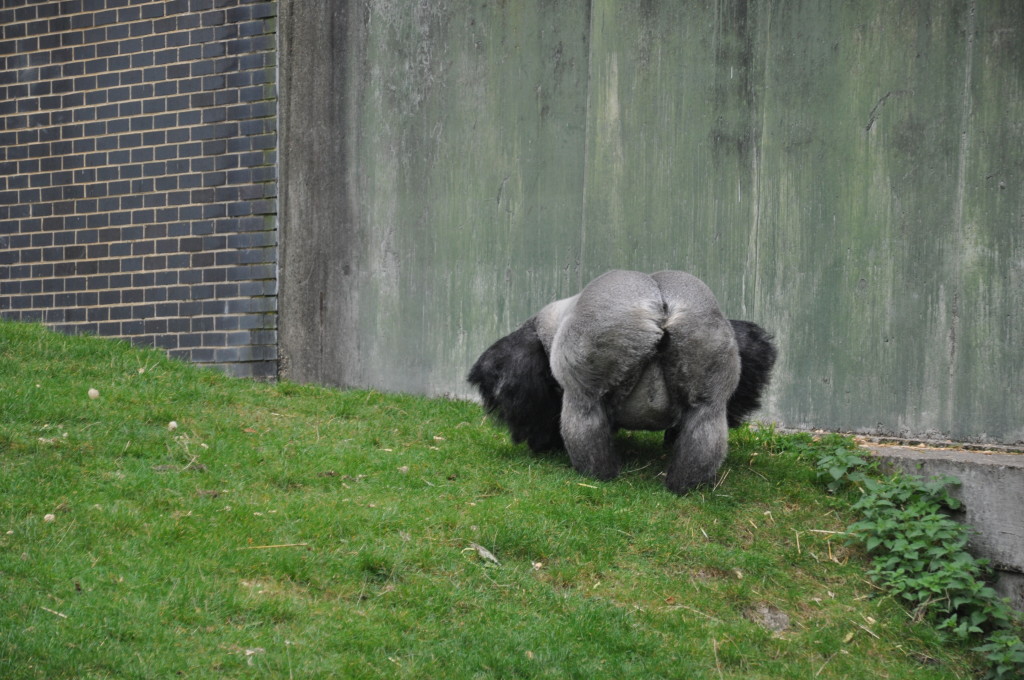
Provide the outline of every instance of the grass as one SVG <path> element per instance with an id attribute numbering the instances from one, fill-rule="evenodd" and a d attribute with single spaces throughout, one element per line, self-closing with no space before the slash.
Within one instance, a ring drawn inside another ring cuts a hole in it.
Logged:
<path id="1" fill-rule="evenodd" d="M 473 403 L 230 379 L 115 341 L 56 335 L 34 325 L 0 323 L 0 677 L 9 678 L 711 678 L 966 678 L 975 671 L 976 657 L 909 615 L 865 580 L 867 557 L 847 547 L 839 534 L 852 522 L 850 493 L 827 494 L 816 481 L 806 435 L 781 436 L 769 428 L 736 430 L 718 486 L 678 497 L 663 490 L 661 445 L 655 435 L 622 435 L 632 463 L 620 479 L 604 484 L 579 477 L 560 456 L 536 456 L 510 442 Z"/>

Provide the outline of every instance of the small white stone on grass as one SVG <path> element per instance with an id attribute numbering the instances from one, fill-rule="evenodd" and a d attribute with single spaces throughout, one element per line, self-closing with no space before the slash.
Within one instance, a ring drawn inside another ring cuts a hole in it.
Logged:
<path id="1" fill-rule="evenodd" d="M 173 431 L 177 429 L 179 424 L 175 421 L 170 421 L 167 426 L 169 431 Z"/>
<path id="2" fill-rule="evenodd" d="M 95 399 L 99 398 L 99 391 L 94 388 L 90 388 L 88 391 L 88 395 L 90 399 Z"/>
<path id="3" fill-rule="evenodd" d="M 43 516 L 45 517 L 43 518 L 44 522 L 54 522 L 56 518 L 55 514 L 49 513 Z"/>

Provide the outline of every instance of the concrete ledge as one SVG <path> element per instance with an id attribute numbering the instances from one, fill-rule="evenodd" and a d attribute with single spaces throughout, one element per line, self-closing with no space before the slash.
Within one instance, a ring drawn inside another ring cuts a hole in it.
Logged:
<path id="1" fill-rule="evenodd" d="M 971 542 L 971 549 L 978 556 L 988 558 L 997 572 L 996 590 L 1009 599 L 1015 608 L 1024 611 L 1024 454 L 970 452 L 958 450 L 864 444 L 872 453 L 882 459 L 884 468 L 924 477 L 947 475 L 958 478 L 962 484 L 951 489 L 951 494 L 964 504 L 963 520 L 977 532 Z"/>

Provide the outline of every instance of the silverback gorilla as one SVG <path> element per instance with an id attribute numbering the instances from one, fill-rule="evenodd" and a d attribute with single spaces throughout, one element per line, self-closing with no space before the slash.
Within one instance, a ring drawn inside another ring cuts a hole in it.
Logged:
<path id="1" fill-rule="evenodd" d="M 615 429 L 663 430 L 670 453 L 665 483 L 670 491 L 682 494 L 700 484 L 712 484 L 728 450 L 728 428 L 737 426 L 758 407 L 775 362 L 776 350 L 770 335 L 755 323 L 725 319 L 711 290 L 695 276 L 679 271 L 664 271 L 653 274 L 619 270 L 607 272 L 589 283 L 578 295 L 550 303 L 510 334 L 498 340 L 480 356 L 469 372 L 468 381 L 479 390 L 485 408 L 507 426 L 515 443 L 526 441 L 534 452 L 565 448 L 576 471 L 605 481 L 617 476 L 621 464 L 612 444 Z"/>

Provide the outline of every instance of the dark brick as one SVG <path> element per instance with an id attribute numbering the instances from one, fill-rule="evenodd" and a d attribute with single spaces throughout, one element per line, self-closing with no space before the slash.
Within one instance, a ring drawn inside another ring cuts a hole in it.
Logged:
<path id="1" fill-rule="evenodd" d="M 132 338 L 133 342 L 139 340 L 138 336 L 142 335 L 144 331 L 144 322 L 141 320 L 128 320 L 130 321 L 125 321 L 121 324 L 122 334 L 131 338 Z"/>
<path id="2" fill-rule="evenodd" d="M 65 0 L 57 2 L 22 4 L 0 8 L 0 52 L 6 68 L 0 69 L 0 268 L 0 310 L 7 318 L 44 319 L 61 330 L 126 335 L 139 344 L 155 344 L 194 361 L 209 362 L 238 375 L 274 375 L 275 282 L 270 274 L 277 252 L 272 220 L 261 216 L 276 211 L 276 119 L 272 25 L 264 21 L 277 13 L 273 2 L 236 3 L 217 0 Z M 258 327 L 272 332 L 259 336 L 245 332 Z"/>

